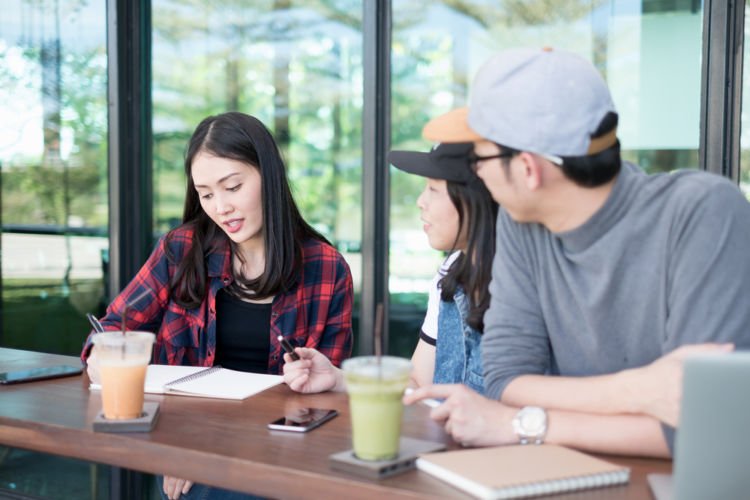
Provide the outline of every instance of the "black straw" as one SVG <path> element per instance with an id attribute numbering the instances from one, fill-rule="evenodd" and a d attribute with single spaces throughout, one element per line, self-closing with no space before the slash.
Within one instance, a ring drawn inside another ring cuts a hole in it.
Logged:
<path id="1" fill-rule="evenodd" d="M 149 288 L 145 288 L 140 294 L 131 300 L 125 303 L 123 309 L 121 316 L 122 332 L 124 336 L 126 333 L 126 322 L 128 309 L 134 305 L 143 298 L 147 295 L 153 291 Z"/>

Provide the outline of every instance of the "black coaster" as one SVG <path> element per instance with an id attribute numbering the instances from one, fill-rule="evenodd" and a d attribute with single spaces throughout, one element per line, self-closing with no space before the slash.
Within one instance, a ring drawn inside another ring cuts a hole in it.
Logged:
<path id="1" fill-rule="evenodd" d="M 333 454 L 329 456 L 331 468 L 342 471 L 373 479 L 379 479 L 405 472 L 414 468 L 418 455 L 438 451 L 445 449 L 445 444 L 404 437 L 400 437 L 399 456 L 391 460 L 373 461 L 360 460 L 354 456 L 353 449 Z"/>
<path id="2" fill-rule="evenodd" d="M 93 422 L 93 430 L 97 432 L 121 433 L 128 432 L 148 432 L 152 430 L 158 418 L 159 412 L 159 402 L 144 402 L 143 411 L 142 416 L 134 419 L 114 420 L 109 420 L 105 418 L 103 412 L 100 412 L 95 418 Z"/>

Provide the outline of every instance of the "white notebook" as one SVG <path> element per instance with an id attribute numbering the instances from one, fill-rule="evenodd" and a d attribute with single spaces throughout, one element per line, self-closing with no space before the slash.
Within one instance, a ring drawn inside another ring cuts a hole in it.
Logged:
<path id="1" fill-rule="evenodd" d="M 208 368 L 203 367 L 158 365 L 148 365 L 145 384 L 145 393 L 167 394 L 225 399 L 241 400 L 274 386 L 282 382 L 282 376 L 235 371 L 217 366 Z M 101 390 L 101 384 L 90 384 L 90 390 Z"/>
<path id="2" fill-rule="evenodd" d="M 487 499 L 508 499 L 551 494 L 628 483 L 630 473 L 629 469 L 568 448 L 552 445 L 517 445 L 511 446 L 470 449 L 422 455 L 416 462 L 417 468 L 478 498 Z"/>

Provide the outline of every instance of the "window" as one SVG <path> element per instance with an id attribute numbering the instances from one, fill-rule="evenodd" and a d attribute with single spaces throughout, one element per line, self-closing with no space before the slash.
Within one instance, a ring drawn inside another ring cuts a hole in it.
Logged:
<path id="1" fill-rule="evenodd" d="M 500 49 L 521 46 L 550 46 L 575 52 L 593 61 L 608 83 L 620 117 L 618 133 L 625 158 L 650 171 L 667 171 L 679 168 L 698 168 L 702 21 L 700 2 L 643 0 L 594 2 L 577 0 L 559 1 L 552 10 L 546 1 L 502 1 L 432 2 L 422 1 L 393 1 L 392 68 L 392 148 L 428 151 L 432 145 L 421 139 L 421 128 L 431 118 L 456 107 L 466 105 L 469 87 L 476 71 L 489 56 Z M 390 339 L 406 338 L 400 354 L 408 354 L 416 342 L 420 319 L 425 310 L 427 287 L 442 257 L 430 249 L 421 230 L 416 200 L 424 184 L 421 178 L 391 168 L 390 289 L 393 307 L 391 329 L 399 314 L 405 317 L 402 332 L 391 331 Z"/>
<path id="2" fill-rule="evenodd" d="M 108 258 L 107 85 L 106 18 L 105 2 L 5 0 L 0 15 L 0 148 L 2 240 L 2 324 L 0 328 L 0 346 L 5 347 L 77 355 L 90 329 L 85 313 L 102 314 L 105 303 Z M 0 492 L 50 498 L 98 498 L 106 496 L 109 488 L 108 469 L 79 461 L 0 446 Z"/>
<path id="3" fill-rule="evenodd" d="M 282 1 L 248 3 L 196 2 L 180 0 L 153 0 L 153 82 L 154 230 L 161 234 L 180 223 L 185 186 L 183 159 L 186 144 L 196 125 L 206 116 L 236 110 L 256 116 L 273 132 L 285 158 L 295 198 L 305 219 L 337 246 L 351 266 L 357 295 L 361 282 L 361 268 L 362 64 L 361 3 L 348 1 Z"/>
<path id="4" fill-rule="evenodd" d="M 746 100 L 750 93 L 750 78 L 744 77 L 742 83 L 742 93 L 743 97 L 742 102 L 740 148 L 740 188 L 750 201 L 750 124 L 748 115 L 750 107 L 747 106 Z M 745 18 L 744 37 L 746 48 L 750 33 L 750 11 L 747 5 L 745 7 Z M 745 74 L 747 74 L 750 62 L 750 51 L 745 48 L 743 56 L 743 68 L 745 68 Z"/>
<path id="5" fill-rule="evenodd" d="M 2 169 L 2 326 L 0 341 L 1 346 L 77 355 L 90 328 L 85 318 L 86 312 L 101 313 L 104 300 L 108 248 L 107 147 L 107 68 L 105 6 L 101 2 L 85 3 L 61 0 L 51 3 L 11 0 L 5 2 L 0 20 L 0 161 Z"/>

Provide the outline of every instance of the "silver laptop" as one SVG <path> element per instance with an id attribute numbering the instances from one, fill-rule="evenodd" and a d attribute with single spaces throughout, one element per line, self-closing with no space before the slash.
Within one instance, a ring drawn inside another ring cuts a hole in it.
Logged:
<path id="1" fill-rule="evenodd" d="M 649 475 L 648 480 L 655 498 L 661 500 L 750 499 L 750 352 L 736 352 L 731 354 L 701 356 L 686 360 L 684 369 L 683 390 L 680 424 L 675 443 L 673 476 L 656 474 Z"/>

